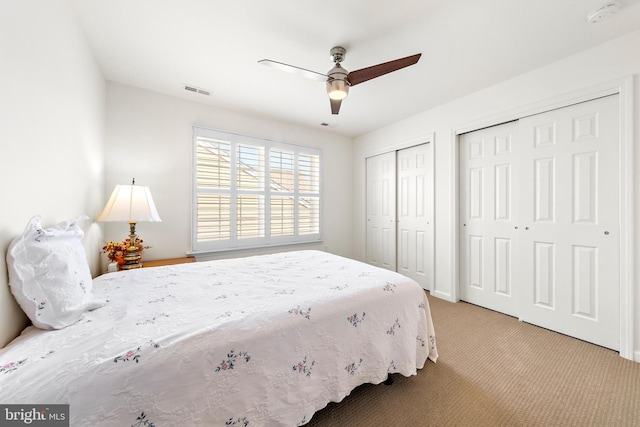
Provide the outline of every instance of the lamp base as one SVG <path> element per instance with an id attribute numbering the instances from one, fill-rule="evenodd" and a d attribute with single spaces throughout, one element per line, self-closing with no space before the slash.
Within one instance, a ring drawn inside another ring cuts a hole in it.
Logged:
<path id="1" fill-rule="evenodd" d="M 127 253 L 123 258 L 125 263 L 119 266 L 119 270 L 128 270 L 132 269 L 141 268 L 142 266 L 141 260 L 141 256 L 136 249 L 131 250 L 131 246 Z"/>
<path id="2" fill-rule="evenodd" d="M 118 267 L 120 271 L 125 270 L 129 270 L 133 269 L 142 268 L 143 267 L 142 263 L 137 263 L 135 264 L 127 264 L 119 265 Z"/>

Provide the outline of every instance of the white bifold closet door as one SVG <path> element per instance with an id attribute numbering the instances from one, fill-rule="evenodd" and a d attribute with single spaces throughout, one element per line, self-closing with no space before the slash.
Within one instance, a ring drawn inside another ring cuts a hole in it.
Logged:
<path id="1" fill-rule="evenodd" d="M 460 231 L 460 291 L 461 299 L 509 314 L 531 323 L 610 348 L 618 350 L 620 329 L 619 176 L 617 169 L 619 150 L 619 125 L 618 96 L 614 95 L 527 117 L 515 122 L 460 135 Z"/>
<path id="2" fill-rule="evenodd" d="M 399 272 L 415 280 L 425 289 L 431 289 L 434 275 L 433 262 L 434 235 L 433 228 L 433 177 L 430 164 L 432 153 L 430 144 L 422 144 L 416 146 L 367 158 L 367 226 L 366 259 L 368 263 Z"/>

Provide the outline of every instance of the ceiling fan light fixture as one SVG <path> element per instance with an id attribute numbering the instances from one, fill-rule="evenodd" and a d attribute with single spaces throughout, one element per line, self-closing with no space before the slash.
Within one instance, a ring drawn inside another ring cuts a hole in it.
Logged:
<path id="1" fill-rule="evenodd" d="M 330 50 L 335 65 L 330 71 L 324 74 L 283 63 L 271 60 L 265 59 L 258 61 L 259 63 L 301 75 L 310 79 L 324 81 L 326 85 L 327 93 L 330 99 L 331 113 L 336 116 L 339 112 L 342 100 L 348 96 L 349 87 L 353 86 L 401 69 L 417 63 L 422 54 L 420 53 L 390 61 L 367 67 L 350 72 L 343 68 L 340 63 L 344 60 L 346 51 L 343 47 L 337 46 Z"/>
<path id="2" fill-rule="evenodd" d="M 347 82 L 343 80 L 337 79 L 334 79 L 327 81 L 327 92 L 330 98 L 336 100 L 341 100 L 347 97 L 349 90 L 349 86 Z"/>

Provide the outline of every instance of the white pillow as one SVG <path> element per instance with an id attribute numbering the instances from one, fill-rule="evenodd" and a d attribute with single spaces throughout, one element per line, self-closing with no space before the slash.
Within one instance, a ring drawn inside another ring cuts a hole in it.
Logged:
<path id="1" fill-rule="evenodd" d="M 23 310 L 35 326 L 42 329 L 60 329 L 75 323 L 81 319 L 85 312 L 103 306 L 104 302 L 92 300 L 92 279 L 82 242 L 83 234 L 77 223 L 80 218 L 62 222 L 53 228 L 42 229 L 40 216 L 34 216 L 29 222 L 23 233 L 12 241 L 6 256 L 11 291 Z"/>

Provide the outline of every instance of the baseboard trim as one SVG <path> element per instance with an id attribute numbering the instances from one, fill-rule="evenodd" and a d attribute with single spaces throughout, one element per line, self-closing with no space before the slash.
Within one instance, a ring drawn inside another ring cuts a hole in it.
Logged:
<path id="1" fill-rule="evenodd" d="M 435 290 L 437 291 L 431 291 L 430 294 L 436 297 L 447 301 L 454 302 L 456 302 L 452 300 L 452 295 L 441 291 Z"/>

